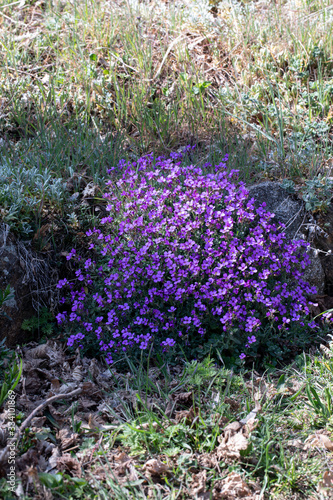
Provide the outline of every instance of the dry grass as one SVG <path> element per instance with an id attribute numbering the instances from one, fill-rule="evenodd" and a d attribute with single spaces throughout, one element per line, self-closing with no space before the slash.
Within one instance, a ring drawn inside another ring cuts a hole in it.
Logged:
<path id="1" fill-rule="evenodd" d="M 325 160 L 331 156 L 333 84 L 332 40 L 333 12 L 329 1 L 263 2 L 258 3 L 224 2 L 218 4 L 189 0 L 176 2 L 100 1 L 80 1 L 36 1 L 18 2 L 1 7 L 1 40 L 2 136 L 20 139 L 38 134 L 41 120 L 46 130 L 51 129 L 55 119 L 63 125 L 76 119 L 103 133 L 109 131 L 124 135 L 128 149 L 136 154 L 153 150 L 164 153 L 189 143 L 197 143 L 201 161 L 209 160 L 212 151 L 220 155 L 235 142 L 237 146 L 234 156 L 244 146 L 248 159 L 242 158 L 240 163 L 248 179 L 258 178 L 258 174 L 270 177 L 309 177 L 325 171 Z"/>

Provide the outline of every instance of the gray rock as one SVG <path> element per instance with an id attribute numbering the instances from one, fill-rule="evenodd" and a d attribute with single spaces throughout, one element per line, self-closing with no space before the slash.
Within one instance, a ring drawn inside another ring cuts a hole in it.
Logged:
<path id="1" fill-rule="evenodd" d="M 255 198 L 255 206 L 258 207 L 265 202 L 267 211 L 275 214 L 274 221 L 276 224 L 281 223 L 286 225 L 284 231 L 289 239 L 299 239 L 302 225 L 306 222 L 306 213 L 304 203 L 300 200 L 293 197 L 277 182 L 266 182 L 249 187 L 249 198 Z"/>
<path id="2" fill-rule="evenodd" d="M 248 187 L 249 193 L 249 198 L 254 198 L 256 208 L 263 204 L 261 203 L 266 203 L 266 210 L 276 215 L 271 221 L 279 225 L 279 223 L 285 224 L 284 232 L 289 240 L 296 239 L 307 239 L 309 217 L 306 211 L 304 202 L 291 195 L 277 182 L 265 182 L 260 184 Z M 317 287 L 317 294 L 323 294 L 325 287 L 325 274 L 319 257 L 316 251 L 309 249 L 309 255 L 311 260 L 311 264 L 305 271 L 304 278 L 311 285 Z"/>

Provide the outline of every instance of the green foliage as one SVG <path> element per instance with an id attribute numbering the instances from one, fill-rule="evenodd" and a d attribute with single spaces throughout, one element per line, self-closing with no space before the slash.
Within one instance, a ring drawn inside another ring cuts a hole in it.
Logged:
<path id="1" fill-rule="evenodd" d="M 0 315 L 4 316 L 8 319 L 11 320 L 11 318 L 2 310 L 2 306 L 8 301 L 9 301 L 14 297 L 14 293 L 13 295 L 10 285 L 8 284 L 5 289 L 4 291 L 0 289 Z"/>
<path id="2" fill-rule="evenodd" d="M 0 407 L 5 401 L 8 397 L 10 391 L 14 391 L 14 390 L 19 382 L 22 374 L 23 366 L 22 359 L 18 362 L 12 359 L 9 368 L 7 367 L 2 373 L 1 379 L 0 400 Z"/>
<path id="3" fill-rule="evenodd" d="M 319 415 L 324 422 L 325 423 L 332 417 L 333 413 L 332 404 L 333 402 L 331 388 L 325 387 L 322 392 L 322 397 L 319 396 L 315 388 L 309 383 L 307 383 L 306 388 L 306 392 L 308 399 L 309 403 L 312 407 L 317 415 Z"/>
<path id="4" fill-rule="evenodd" d="M 86 498 L 89 493 L 93 494 L 89 485 L 87 481 L 83 479 L 76 477 L 72 477 L 66 474 L 61 473 L 53 474 L 40 472 L 38 476 L 40 483 L 45 486 L 48 490 L 52 490 L 53 494 L 58 496 L 61 498 L 65 498 L 69 500 Z"/>
<path id="5" fill-rule="evenodd" d="M 37 229 L 37 220 L 41 214 L 42 206 L 47 205 L 52 206 L 55 210 L 59 208 L 63 200 L 64 192 L 64 188 L 62 179 L 56 178 L 50 169 L 46 168 L 42 170 L 34 166 L 29 165 L 29 156 L 27 156 L 25 165 L 17 165 L 6 159 L 0 157 L 2 164 L 0 170 L 0 204 L 2 215 L 2 220 L 10 225 L 12 229 L 21 233 L 22 235 L 27 236 Z"/>
<path id="6" fill-rule="evenodd" d="M 164 452 L 167 456 L 172 454 L 177 455 L 184 449 L 192 451 L 193 443 L 193 438 L 195 431 L 189 427 L 183 424 L 177 424 L 169 426 L 161 432 L 161 429 L 156 428 L 151 421 L 148 424 L 147 428 L 141 428 L 141 425 L 146 423 L 139 420 L 135 420 L 130 424 L 123 424 L 121 432 L 118 438 L 124 446 L 129 446 L 133 455 L 144 455 L 148 452 L 149 454 L 160 453 Z"/>
<path id="7" fill-rule="evenodd" d="M 303 190 L 303 199 L 305 202 L 306 209 L 312 211 L 326 210 L 331 202 L 332 197 L 333 179 L 331 178 L 319 176 L 309 180 L 305 182 L 305 187 Z"/>
<path id="8" fill-rule="evenodd" d="M 260 147 L 245 146 L 250 154 L 240 155 L 240 147 L 230 140 L 228 150 L 232 157 L 235 168 L 241 167 L 242 173 L 248 180 L 255 178 L 258 172 L 279 177 L 283 168 L 284 174 L 295 176 L 294 166 L 288 158 L 288 139 L 292 133 L 300 133 L 296 141 L 299 150 L 305 139 L 310 137 L 328 159 L 330 152 L 325 142 L 329 137 L 332 118 L 332 70 L 330 29 L 321 30 L 330 2 L 302 2 L 296 33 L 285 2 L 272 16 L 269 9 L 265 10 L 259 24 L 255 13 L 246 0 L 233 3 L 231 8 L 226 2 L 190 0 L 186 5 L 180 2 L 176 16 L 173 6 L 161 4 L 152 12 L 145 2 L 136 4 L 135 9 L 125 2 L 120 2 L 111 14 L 105 11 L 103 2 L 90 4 L 65 2 L 61 8 L 52 2 L 45 5 L 43 21 L 45 31 L 28 40 L 29 49 L 24 51 L 15 36 L 28 37 L 27 26 L 16 22 L 19 11 L 13 3 L 7 7 L 7 15 L 15 21 L 4 30 L 0 49 L 2 74 L 0 85 L 6 103 L 2 123 L 2 137 L 9 137 L 0 154 L 8 158 L 16 168 L 18 161 L 25 168 L 44 166 L 58 178 L 66 179 L 64 172 L 68 166 L 86 165 L 89 174 L 103 176 L 104 164 L 118 151 L 104 140 L 106 131 L 122 131 L 127 140 L 126 151 L 133 157 L 152 150 L 163 152 L 187 144 L 189 136 L 204 142 L 201 152 L 201 162 L 207 161 L 206 147 L 218 148 L 218 139 L 225 139 L 229 130 L 233 137 L 241 137 L 245 131 Z M 29 213 L 34 201 L 27 195 L 21 205 L 22 193 L 3 193 L 4 215 L 13 226 L 26 234 L 30 234 Z M 88 134 L 101 137 L 99 148 L 85 142 L 80 123 Z M 43 55 L 46 46 L 57 64 L 51 67 L 45 66 Z M 219 24 L 221 18 L 227 24 L 226 32 L 221 39 Z M 228 67 L 227 74 L 220 79 L 220 61 Z M 190 23 L 194 37 L 184 34 L 184 27 Z M 280 155 L 277 162 L 269 162 L 270 153 Z M 228 124 L 224 117 L 229 113 L 232 117 Z M 237 46 L 237 58 L 231 55 Z"/>
<path id="9" fill-rule="evenodd" d="M 4 338 L 0 343 L 0 381 L 1 385 L 0 392 L 0 408 L 7 398 L 10 391 L 14 391 L 21 377 L 23 368 L 22 359 L 18 362 L 15 358 L 14 352 L 7 348 L 5 344 L 6 338 Z M 3 305 L 13 297 L 10 286 L 8 284 L 4 291 L 0 290 L 0 315 L 2 314 L 10 319 L 1 309 Z"/>
<path id="10" fill-rule="evenodd" d="M 12 294 L 10 285 L 8 284 L 5 289 L 4 291 L 0 290 L 0 310 L 1 312 L 1 308 L 5 302 L 10 300 L 13 298 L 13 294 Z"/>
<path id="11" fill-rule="evenodd" d="M 42 307 L 39 316 L 34 316 L 30 318 L 23 321 L 21 327 L 22 329 L 31 333 L 39 332 L 47 336 L 52 334 L 55 325 L 54 318 L 53 314 L 46 307 Z"/>
<path id="12" fill-rule="evenodd" d="M 316 329 L 307 329 L 298 323 L 290 324 L 288 332 L 281 332 L 274 328 L 274 325 L 268 325 L 257 332 L 257 336 L 260 340 L 260 345 L 251 344 L 251 354 L 253 357 L 253 361 L 257 360 L 258 366 L 265 367 L 280 366 L 285 363 L 291 362 L 299 354 L 311 346 L 318 345 L 320 340 Z M 325 325 L 323 327 L 322 334 L 328 330 Z"/>
<path id="13" fill-rule="evenodd" d="M 302 198 L 305 203 L 306 210 L 313 212 L 322 211 L 326 211 L 330 204 L 332 198 L 333 178 L 318 174 L 318 176 L 309 180 L 305 180 L 304 184 L 301 188 L 301 192 Z M 288 193 L 295 194 L 295 183 L 290 179 L 284 179 L 281 185 Z"/>
<path id="14" fill-rule="evenodd" d="M 204 381 L 211 380 L 217 375 L 222 376 L 224 375 L 224 371 L 217 367 L 214 359 L 208 356 L 200 362 L 193 360 L 186 364 L 185 372 L 186 382 L 191 385 L 201 386 Z"/>

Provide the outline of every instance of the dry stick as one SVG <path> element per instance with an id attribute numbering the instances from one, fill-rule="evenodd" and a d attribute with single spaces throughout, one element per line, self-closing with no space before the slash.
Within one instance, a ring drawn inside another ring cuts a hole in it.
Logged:
<path id="1" fill-rule="evenodd" d="M 138 71 L 138 70 L 134 68 L 126 63 L 125 63 L 121 57 L 117 55 L 112 52 L 109 53 L 112 55 L 112 56 L 126 67 L 132 70 L 137 73 Z"/>
<path id="2" fill-rule="evenodd" d="M 18 435 L 13 438 L 13 439 L 17 438 L 28 425 L 38 412 L 42 409 L 47 405 L 59 399 L 65 399 L 70 398 L 79 394 L 82 392 L 82 388 L 79 388 L 67 394 L 58 394 L 51 397 L 39 405 L 26 419 L 21 425 L 19 430 L 17 432 Z"/>
<path id="3" fill-rule="evenodd" d="M 24 421 L 19 428 L 15 433 L 14 437 L 10 439 L 7 445 L 0 453 L 0 463 L 3 463 L 7 461 L 9 452 L 9 446 L 12 446 L 14 443 L 17 447 L 21 435 L 25 428 L 29 425 L 31 421 L 44 407 L 53 402 L 60 399 L 66 399 L 74 397 L 82 392 L 82 388 L 79 388 L 67 394 L 58 394 L 53 396 L 49 398 L 32 411 L 32 412 Z"/>
<path id="4" fill-rule="evenodd" d="M 194 47 L 203 41 L 209 38 L 210 37 L 214 36 L 214 34 L 216 33 L 212 32 L 208 34 L 203 36 L 200 36 L 193 41 L 188 45 L 188 48 L 192 50 Z"/>
<path id="5" fill-rule="evenodd" d="M 155 80 L 159 75 L 168 56 L 173 47 L 180 41 L 185 38 L 186 38 L 186 35 L 182 34 L 174 40 L 173 41 L 169 46 L 166 52 L 158 69 L 155 75 L 152 80 Z"/>
<path id="6" fill-rule="evenodd" d="M 41 69 L 45 69 L 45 68 L 54 66 L 54 63 L 52 63 L 42 66 L 40 66 L 29 68 L 29 70 L 20 70 L 16 68 L 8 67 L 10 69 L 17 71 L 23 71 L 29 75 L 35 78 L 35 77 L 36 76 L 31 73 L 32 71 L 35 72 Z"/>
<path id="7" fill-rule="evenodd" d="M 41 82 L 42 82 L 41 79 L 37 76 L 27 71 L 21 70 L 20 69 L 7 66 L 7 69 L 11 71 L 15 71 L 19 73 L 24 74 L 31 77 L 32 78 L 39 80 Z"/>
<path id="8" fill-rule="evenodd" d="M 9 4 L 8 4 L 5 6 L 4 7 L 8 8 L 8 7 L 13 5 L 22 3 L 22 0 L 18 0 L 18 1 L 13 2 Z"/>
<path id="9" fill-rule="evenodd" d="M 1 16 L 14 23 L 16 23 L 24 26 L 27 27 L 28 25 L 23 22 L 22 22 L 18 20 L 16 20 L 6 15 L 2 12 L 1 11 L 0 16 Z"/>
<path id="10" fill-rule="evenodd" d="M 303 20 L 308 19 L 324 12 L 333 9 L 333 6 L 328 6 L 316 12 L 314 12 L 308 15 L 304 16 L 299 19 L 296 20 Z"/>

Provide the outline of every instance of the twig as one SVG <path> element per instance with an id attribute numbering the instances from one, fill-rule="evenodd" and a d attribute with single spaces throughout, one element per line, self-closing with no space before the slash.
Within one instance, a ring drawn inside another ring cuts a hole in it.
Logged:
<path id="1" fill-rule="evenodd" d="M 9 8 L 7 7 L 14 5 L 23 3 L 22 2 L 22 0 L 18 0 L 18 1 L 13 2 L 6 5 L 3 7 Z"/>
<path id="2" fill-rule="evenodd" d="M 20 69 L 7 66 L 7 69 L 11 71 L 15 71 L 19 73 L 24 74 L 31 77 L 32 78 L 34 78 L 40 81 L 42 80 L 37 76 L 27 71 L 21 70 Z"/>
<path id="3" fill-rule="evenodd" d="M 81 393 L 83 388 L 79 388 L 67 394 L 58 394 L 51 397 L 39 405 L 24 421 L 21 425 L 19 429 L 16 434 L 18 435 L 13 438 L 13 439 L 18 438 L 19 434 L 21 434 L 24 429 L 28 426 L 32 419 L 33 418 L 39 413 L 39 411 L 49 404 L 59 399 L 67 399 L 77 395 Z"/>
<path id="4" fill-rule="evenodd" d="M 6 15 L 2 12 L 1 11 L 0 16 L 1 16 L 14 23 L 16 23 L 24 26 L 27 27 L 28 25 L 23 22 L 22 22 L 18 20 L 13 19 L 10 17 Z"/>
<path id="5" fill-rule="evenodd" d="M 302 17 L 298 19 L 297 20 L 297 21 L 302 20 L 302 21 L 316 16 L 317 15 L 322 13 L 326 11 L 326 12 L 331 9 L 333 9 L 333 6 L 328 6 L 316 12 L 313 12 L 308 15 Z"/>
<path id="6" fill-rule="evenodd" d="M 154 80 L 158 77 L 169 54 L 173 47 L 180 41 L 185 38 L 186 38 L 186 35 L 182 34 L 174 40 L 172 41 L 167 50 L 157 71 L 153 79 Z"/>
<path id="7" fill-rule="evenodd" d="M 212 32 L 204 36 L 200 36 L 193 41 L 188 46 L 189 49 L 191 50 L 197 45 L 203 41 L 207 39 L 212 36 L 214 36 L 214 32 Z"/>
<path id="8" fill-rule="evenodd" d="M 14 437 L 10 439 L 7 445 L 0 453 L 0 463 L 8 462 L 7 461 L 9 453 L 9 447 L 13 445 L 17 446 L 21 435 L 26 427 L 30 424 L 31 421 L 44 407 L 53 402 L 60 399 L 66 399 L 74 397 L 82 392 L 82 388 L 79 388 L 67 394 L 58 394 L 53 396 L 49 398 L 32 411 L 32 412 L 24 421 L 19 428 L 15 433 Z"/>
<path id="9" fill-rule="evenodd" d="M 116 59 L 120 62 L 126 67 L 137 73 L 138 71 L 138 70 L 134 68 L 126 63 L 125 63 L 121 57 L 117 55 L 112 52 L 110 52 L 110 55 Z"/>

